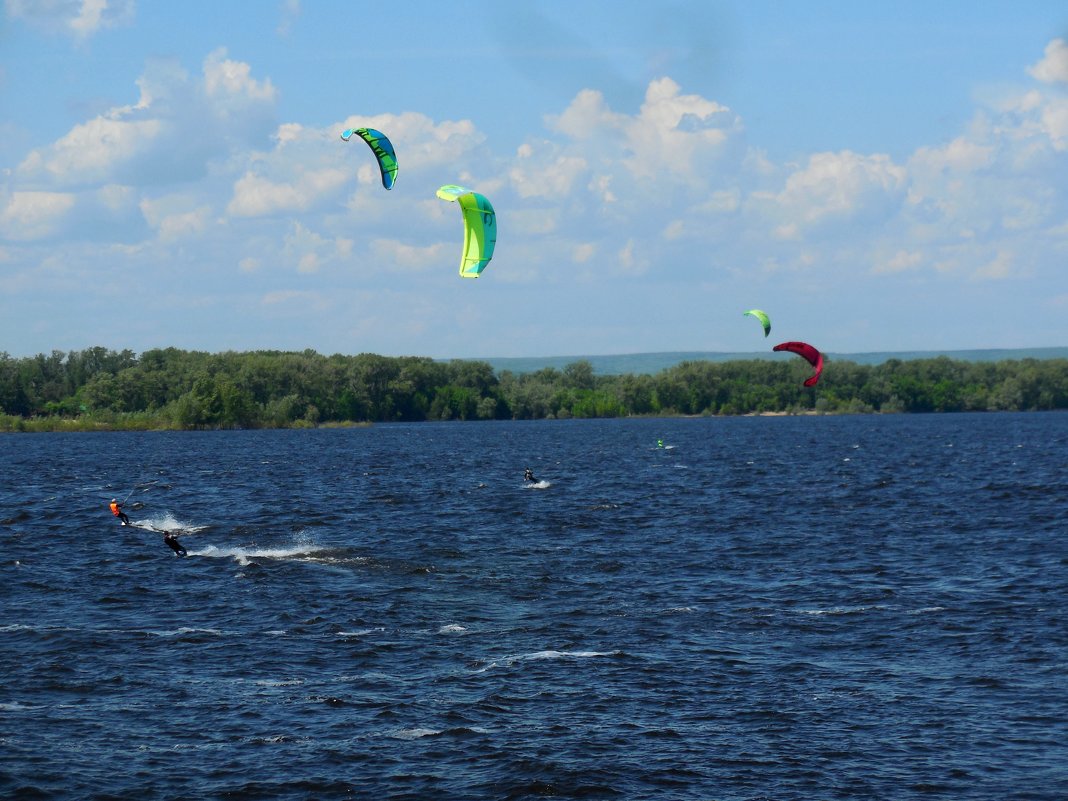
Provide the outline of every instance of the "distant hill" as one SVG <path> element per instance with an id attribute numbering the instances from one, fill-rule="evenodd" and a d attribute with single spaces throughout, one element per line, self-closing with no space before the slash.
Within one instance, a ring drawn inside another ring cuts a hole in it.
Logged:
<path id="1" fill-rule="evenodd" d="M 655 374 L 685 361 L 728 361 L 783 358 L 781 354 L 771 352 L 767 351 L 753 352 L 674 352 L 601 355 L 550 356 L 544 357 L 492 357 L 476 359 L 490 364 L 497 373 L 507 370 L 517 374 L 533 372 L 546 368 L 561 370 L 569 364 L 582 360 L 589 361 L 597 375 Z M 825 353 L 829 361 L 850 361 L 854 363 L 876 365 L 895 358 L 904 361 L 936 358 L 942 355 L 954 360 L 978 362 L 1011 360 L 1068 358 L 1068 347 L 1047 347 L 1045 348 L 883 352 L 857 353 Z"/>

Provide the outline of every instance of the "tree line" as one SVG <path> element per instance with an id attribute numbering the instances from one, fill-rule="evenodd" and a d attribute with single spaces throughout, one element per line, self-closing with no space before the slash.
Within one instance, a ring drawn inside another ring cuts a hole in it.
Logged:
<path id="1" fill-rule="evenodd" d="M 325 356 L 311 350 L 208 353 L 171 348 L 150 350 L 140 354 L 94 347 L 82 351 L 18 358 L 0 352 L 0 430 L 167 429 L 289 427 L 398 421 L 533 419 L 771 413 L 885 413 L 1068 409 L 1068 359 L 968 362 L 944 357 L 863 365 L 848 361 L 828 361 L 819 383 L 810 389 L 802 385 L 811 368 L 800 360 L 685 361 L 653 375 L 596 375 L 587 360 L 528 373 L 496 372 L 487 362 L 464 360 L 443 362 L 424 357 L 388 357 L 371 354 Z"/>

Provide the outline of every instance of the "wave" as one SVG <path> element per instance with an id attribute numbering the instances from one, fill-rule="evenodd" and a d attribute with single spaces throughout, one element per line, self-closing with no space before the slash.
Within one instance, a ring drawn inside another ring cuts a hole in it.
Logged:
<path id="1" fill-rule="evenodd" d="M 623 652 L 618 650 L 604 652 L 598 651 L 574 651 L 544 650 L 536 652 L 514 656 L 491 662 L 475 672 L 482 673 L 496 667 L 506 667 L 525 662 L 549 660 L 574 660 L 590 658 L 621 656 Z"/>

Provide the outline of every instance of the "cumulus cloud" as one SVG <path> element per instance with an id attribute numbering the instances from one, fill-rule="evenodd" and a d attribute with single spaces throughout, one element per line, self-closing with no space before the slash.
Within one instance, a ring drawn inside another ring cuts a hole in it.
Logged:
<path id="1" fill-rule="evenodd" d="M 140 91 L 137 103 L 115 107 L 75 127 L 53 144 L 31 151 L 16 170 L 22 180 L 46 181 L 61 188 L 116 180 L 133 186 L 188 180 L 205 176 L 212 161 L 262 139 L 270 128 L 275 92 L 269 81 L 252 80 L 248 65 L 226 59 L 224 50 L 216 50 L 205 59 L 202 76 L 195 81 L 174 61 L 152 61 L 138 82 Z"/>
<path id="2" fill-rule="evenodd" d="M 559 154 L 558 149 L 549 143 L 544 147 L 557 153 L 547 159 L 533 159 L 534 148 L 528 143 L 520 147 L 517 153 L 517 158 L 509 173 L 510 182 L 522 198 L 540 197 L 546 198 L 566 196 L 571 193 L 573 185 L 581 179 L 587 168 L 586 160 L 580 156 Z"/>
<path id="3" fill-rule="evenodd" d="M 276 98 L 276 90 L 269 79 L 261 81 L 252 78 L 250 64 L 229 59 L 225 48 L 219 48 L 211 53 L 205 60 L 203 67 L 204 73 L 204 88 L 208 97 L 222 100 L 221 108 L 230 112 L 233 102 L 273 102 Z"/>
<path id="4" fill-rule="evenodd" d="M 407 271 L 421 271 L 440 268 L 446 262 L 447 244 L 439 242 L 424 246 L 414 244 L 395 239 L 378 238 L 372 241 L 370 245 L 372 260 L 377 269 L 390 270 L 397 268 Z M 459 247 L 453 244 L 453 248 L 459 255 Z"/>
<path id="5" fill-rule="evenodd" d="M 232 198 L 226 209 L 229 214 L 240 217 L 266 216 L 306 211 L 326 194 L 336 192 L 348 179 L 346 172 L 338 167 L 298 174 L 292 181 L 275 182 L 258 175 L 247 173 L 236 181 Z"/>
<path id="6" fill-rule="evenodd" d="M 580 92 L 562 114 L 548 117 L 546 121 L 551 129 L 577 142 L 594 142 L 604 157 L 596 161 L 618 160 L 627 167 L 633 177 L 646 182 L 666 174 L 682 182 L 701 181 L 700 168 L 720 155 L 729 136 L 741 130 L 740 119 L 725 106 L 697 95 L 681 94 L 681 87 L 670 78 L 665 77 L 650 82 L 637 115 L 629 115 L 611 110 L 600 92 L 591 89 Z"/>
<path id="7" fill-rule="evenodd" d="M 889 209 L 903 196 L 908 174 L 904 168 L 894 164 L 888 156 L 880 154 L 866 156 L 849 151 L 837 153 L 818 153 L 811 156 L 805 166 L 789 175 L 782 190 L 772 195 L 760 194 L 756 196 L 771 201 L 777 212 L 785 218 L 778 228 L 794 235 L 805 227 L 832 220 L 850 220 L 862 215 L 875 214 Z"/>
<path id="8" fill-rule="evenodd" d="M 1051 41 L 1046 47 L 1043 59 L 1028 69 L 1028 73 L 1040 81 L 1047 83 L 1068 83 L 1068 42 L 1060 38 Z"/>
<path id="9" fill-rule="evenodd" d="M 135 14 L 135 0 L 5 0 L 5 9 L 11 18 L 23 20 L 39 29 L 57 33 L 66 33 L 80 39 L 88 38 L 103 29 L 128 25 L 133 21 Z"/>
<path id="10" fill-rule="evenodd" d="M 600 301 L 580 294 L 611 282 L 652 297 L 662 274 L 698 293 L 713 285 L 721 299 L 732 281 L 785 285 L 803 272 L 807 291 L 823 285 L 812 278 L 878 277 L 880 289 L 899 283 L 937 283 L 982 290 L 984 282 L 1021 281 L 1051 268 L 1033 254 L 1068 253 L 1068 100 L 1057 80 L 1061 47 L 1051 45 L 1026 88 L 979 108 L 969 126 L 902 157 L 846 149 L 808 154 L 795 163 L 779 163 L 750 141 L 740 114 L 711 98 L 686 91 L 670 77 L 652 80 L 635 108 L 614 108 L 596 88 L 578 91 L 540 131 L 509 152 L 498 152 L 473 119 L 441 120 L 415 112 L 355 115 L 327 124 L 275 119 L 279 93 L 270 79 L 223 50 L 212 51 L 192 73 L 171 60 L 147 64 L 132 102 L 80 122 L 54 142 L 34 149 L 0 183 L 0 233 L 8 260 L 20 262 L 31 246 L 62 260 L 91 248 L 64 241 L 102 236 L 90 222 L 121 226 L 109 254 L 125 254 L 126 263 L 172 268 L 178 258 L 240 281 L 275 291 L 260 298 L 280 316 L 296 305 L 336 300 L 335 289 L 395 292 L 398 306 L 412 302 L 411 272 L 454 278 L 463 236 L 457 207 L 434 198 L 435 187 L 456 181 L 488 195 L 499 213 L 501 241 L 483 287 L 566 287 L 592 308 Z M 386 131 L 397 146 L 401 172 L 394 192 L 382 189 L 373 153 L 362 141 L 341 142 L 341 129 L 367 126 Z"/>
<path id="11" fill-rule="evenodd" d="M 33 191 L 17 191 L 10 194 L 0 212 L 0 230 L 5 238 L 12 240 L 30 240 L 43 238 L 51 235 L 56 231 L 75 205 L 75 195 L 68 193 Z"/>
<path id="12" fill-rule="evenodd" d="M 324 265 L 349 255 L 352 249 L 352 241 L 343 237 L 333 238 L 324 236 L 312 230 L 300 222 L 293 222 L 283 241 L 283 257 L 289 265 L 295 265 L 298 273 L 316 273 Z"/>

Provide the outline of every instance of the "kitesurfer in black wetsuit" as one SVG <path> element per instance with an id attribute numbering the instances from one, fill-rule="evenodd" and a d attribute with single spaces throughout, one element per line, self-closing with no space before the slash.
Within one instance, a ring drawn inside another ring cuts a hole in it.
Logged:
<path id="1" fill-rule="evenodd" d="M 183 546 L 178 541 L 176 535 L 168 531 L 163 531 L 164 541 L 174 552 L 178 556 L 187 556 L 187 553 Z"/>
<path id="2" fill-rule="evenodd" d="M 537 483 L 537 480 L 533 473 L 532 469 L 526 468 L 524 475 L 524 480 L 533 483 Z"/>

